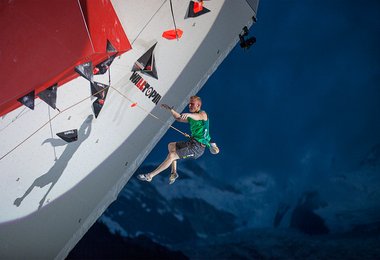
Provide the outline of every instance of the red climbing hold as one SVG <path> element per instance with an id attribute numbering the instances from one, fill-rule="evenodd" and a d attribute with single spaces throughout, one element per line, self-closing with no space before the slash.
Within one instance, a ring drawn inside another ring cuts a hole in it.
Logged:
<path id="1" fill-rule="evenodd" d="M 182 36 L 183 32 L 181 29 L 177 29 L 175 30 L 170 30 L 163 32 L 162 37 L 163 37 L 169 40 L 177 39 L 178 36 L 178 40 Z"/>

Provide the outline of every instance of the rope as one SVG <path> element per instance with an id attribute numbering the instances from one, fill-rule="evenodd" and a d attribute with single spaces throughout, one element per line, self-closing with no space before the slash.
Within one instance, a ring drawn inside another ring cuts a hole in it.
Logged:
<path id="1" fill-rule="evenodd" d="M 137 40 L 140 35 L 145 29 L 151 21 L 156 15 L 162 7 L 166 2 L 168 0 L 165 0 L 161 5 L 151 17 L 148 21 L 140 31 L 133 41 L 131 43 L 132 46 L 136 40 Z"/>
<path id="2" fill-rule="evenodd" d="M 54 137 L 53 133 L 52 124 L 50 120 L 50 125 L 49 123 L 51 136 L 52 138 Z M 54 157 L 56 161 L 57 159 L 56 150 L 54 146 L 53 145 Z M 51 119 L 50 108 L 50 106 L 48 106 L 48 110 L 49 120 Z"/>
<path id="3" fill-rule="evenodd" d="M 75 106 L 81 103 L 90 98 L 91 98 L 92 95 L 89 95 L 91 96 L 85 98 L 70 106 L 61 111 L 57 114 L 51 118 L 45 123 L 31 134 L 22 141 L 17 145 L 1 157 L 0 156 L 0 161 L 8 155 L 15 150 L 29 139 L 43 128 L 57 117 L 61 114 L 65 112 Z M 94 94 L 95 95 L 105 90 L 107 88 L 103 88 L 105 89 L 101 90 Z"/>
<path id="4" fill-rule="evenodd" d="M 153 114 L 142 107 L 140 105 L 136 104 L 137 108 L 138 107 L 149 115 L 156 119 L 162 123 L 165 124 L 166 122 L 162 120 Z M 190 138 L 190 135 L 186 134 L 188 133 L 183 132 L 180 130 L 172 126 L 168 126 L 186 137 Z M 117 89 L 111 86 L 111 88 L 115 90 L 117 92 L 123 97 L 125 98 L 132 103 L 135 103 L 125 95 L 122 93 Z"/>
<path id="5" fill-rule="evenodd" d="M 134 103 L 133 101 L 123 94 L 117 89 L 111 86 L 111 75 L 110 77 L 111 72 L 111 68 L 109 66 L 109 87 L 110 87 L 120 94 L 121 96 L 125 98 L 132 103 Z M 137 108 L 138 107 L 145 112 L 154 118 L 158 120 L 164 124 L 166 123 L 153 114 L 142 107 L 136 103 Z M 173 129 L 176 131 L 177 131 L 186 137 L 190 138 L 190 135 L 187 134 L 172 126 L 169 127 Z"/>
<path id="6" fill-rule="evenodd" d="M 111 87 L 113 89 L 117 92 L 122 96 L 131 102 L 135 103 L 125 95 L 115 88 L 110 85 L 103 89 L 81 100 L 66 108 L 62 110 L 57 110 L 60 112 L 59 113 L 49 119 L 49 120 L 28 136 L 13 148 L 6 153 L 2 156 L 0 157 L 0 161 L 3 159 L 23 144 L 28 140 L 52 121 L 57 117 L 63 113 L 78 105 L 86 100 L 92 98 L 90 97 L 95 96 L 100 93 Z M 142 107 L 140 105 L 136 104 L 140 109 L 144 111 L 149 115 L 161 122 L 165 124 L 166 122 L 163 121 L 153 114 Z M 190 138 L 188 134 L 183 132 L 176 128 L 172 126 L 169 127 L 187 137 Z"/>
<path id="7" fill-rule="evenodd" d="M 15 117 L 5 126 L 1 129 L 0 128 L 0 132 L 1 132 L 11 125 L 12 124 L 20 117 L 24 114 L 22 113 L 27 109 L 26 105 L 19 114 Z"/>
<path id="8" fill-rule="evenodd" d="M 176 36 L 177 41 L 179 40 L 177 32 L 177 29 L 174 15 L 172 3 L 172 0 L 170 0 L 170 5 L 172 17 L 174 25 Z"/>

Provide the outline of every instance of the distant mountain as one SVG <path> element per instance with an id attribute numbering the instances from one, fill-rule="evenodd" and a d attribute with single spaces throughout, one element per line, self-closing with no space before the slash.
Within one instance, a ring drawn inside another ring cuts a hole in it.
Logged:
<path id="1" fill-rule="evenodd" d="M 152 241 L 147 237 L 143 236 L 139 236 L 135 238 L 128 238 L 124 237 L 119 234 L 112 234 L 104 224 L 100 222 L 96 222 L 70 253 L 66 259 L 124 259 L 157 259 L 157 255 L 164 259 L 188 259 L 184 254 L 178 251 L 173 251 Z"/>
<path id="2" fill-rule="evenodd" d="M 184 259 L 308 259 L 380 259 L 380 235 L 380 223 L 358 227 L 349 232 L 331 235 L 314 236 L 306 235 L 295 230 L 281 228 L 277 229 L 273 228 L 247 229 L 207 238 L 199 238 L 196 242 L 190 241 L 177 245 L 175 250 L 171 250 L 154 242 L 146 236 L 140 236 L 133 238 L 127 238 L 117 234 L 111 234 L 105 225 L 97 221 L 89 231 L 70 253 L 67 259 Z"/>
<path id="3" fill-rule="evenodd" d="M 233 185 L 224 183 L 213 177 L 196 162 L 192 161 L 183 161 L 180 166 L 179 179 L 172 185 L 168 185 L 169 171 L 160 174 L 150 183 L 138 181 L 136 177 L 132 177 L 115 202 L 105 212 L 101 219 L 113 232 L 118 232 L 124 236 L 134 237 L 140 234 L 145 234 L 157 242 L 169 246 L 189 241 L 221 235 L 243 229 L 252 228 L 278 227 L 283 228 L 291 227 L 311 235 L 325 234 L 331 231 L 336 232 L 348 231 L 357 225 L 376 222 L 379 218 L 377 198 L 380 194 L 377 190 L 376 185 L 379 181 L 379 177 L 371 172 L 346 172 L 343 178 L 336 178 L 333 174 L 321 188 L 310 190 L 295 186 L 291 189 L 293 200 L 287 200 L 288 195 L 279 189 L 270 175 L 263 173 L 256 173 L 251 176 L 236 180 Z M 135 174 L 150 172 L 154 166 L 150 165 L 144 165 Z M 352 200 L 355 196 L 360 200 Z M 368 187 L 363 192 L 362 187 Z"/>
<path id="4" fill-rule="evenodd" d="M 137 249 L 146 240 L 155 247 L 160 245 L 167 250 L 176 250 L 184 253 L 180 257 L 218 259 L 229 259 L 233 258 L 246 259 L 290 258 L 294 259 L 317 258 L 352 258 L 376 259 L 380 255 L 378 247 L 380 240 L 380 216 L 379 205 L 380 193 L 378 187 L 380 178 L 375 168 L 365 167 L 359 171 L 345 172 L 334 172 L 323 181 L 323 186 L 307 189 L 292 179 L 288 191 L 281 190 L 271 176 L 262 172 L 254 173 L 250 176 L 235 180 L 234 185 L 224 183 L 210 175 L 199 163 L 192 161 L 184 161 L 180 163 L 179 179 L 172 185 L 168 185 L 169 171 L 160 174 L 150 183 L 139 181 L 134 175 L 130 180 L 117 199 L 106 211 L 99 220 L 107 226 L 111 233 L 115 235 L 116 242 L 107 242 L 109 236 L 105 236 L 106 242 L 119 244 L 120 240 L 133 242 Z M 150 172 L 154 166 L 143 165 L 135 174 Z M 95 247 L 103 236 L 94 233 L 95 238 L 87 238 Z M 171 255 L 163 257 L 157 254 L 161 258 L 170 258 Z"/>
<path id="5" fill-rule="evenodd" d="M 163 175 L 156 177 L 152 183 L 142 182 L 133 177 L 114 203 L 107 209 L 101 219 L 113 232 L 120 232 L 122 235 L 134 237 L 140 234 L 146 234 L 154 240 L 164 244 L 174 244 L 179 242 L 188 241 L 207 236 L 221 234 L 235 230 L 237 227 L 237 220 L 235 215 L 202 198 L 201 194 L 197 197 L 192 196 L 192 193 L 197 193 L 197 187 L 191 185 L 186 187 L 187 192 L 177 192 L 181 182 L 190 183 L 193 177 L 185 173 L 181 173 L 180 177 L 174 185 L 169 186 L 168 181 L 168 176 Z M 224 189 L 228 192 L 239 193 L 231 187 L 220 184 L 215 189 Z M 143 167 L 135 174 L 152 170 L 151 166 Z M 175 193 L 177 195 L 169 196 L 165 193 L 165 189 Z M 200 186 L 208 185 L 203 182 Z M 200 167 L 196 171 L 201 172 Z"/>

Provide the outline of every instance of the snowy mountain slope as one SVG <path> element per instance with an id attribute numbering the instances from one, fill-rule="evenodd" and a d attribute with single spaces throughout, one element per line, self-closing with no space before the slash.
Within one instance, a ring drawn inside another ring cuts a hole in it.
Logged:
<path id="1" fill-rule="evenodd" d="M 136 178 L 132 178 L 115 203 L 107 210 L 102 219 L 110 228 L 131 236 L 141 233 L 148 233 L 154 238 L 164 243 L 174 243 L 212 236 L 249 228 L 278 227 L 292 227 L 300 230 L 308 234 L 318 234 L 342 232 L 347 232 L 359 226 L 377 223 L 380 219 L 380 192 L 378 188 L 380 181 L 377 164 L 379 159 L 375 150 L 376 145 L 358 163 L 358 168 L 350 172 L 343 172 L 332 169 L 330 174 L 320 183 L 304 184 L 300 181 L 289 179 L 285 191 L 273 177 L 263 172 L 255 173 L 248 177 L 237 179 L 235 183 L 223 183 L 207 172 L 207 167 L 198 161 L 184 161 L 179 164 L 179 177 L 173 186 L 168 184 L 169 170 L 160 174 L 150 183 L 140 182 Z M 154 165 L 144 165 L 135 174 L 151 171 Z"/>
<path id="2" fill-rule="evenodd" d="M 168 185 L 163 178 L 158 177 L 153 184 L 141 182 L 134 178 L 129 181 L 128 188 L 124 189 L 117 201 L 110 206 L 101 219 L 111 230 L 120 232 L 122 235 L 135 236 L 142 233 L 147 234 L 153 239 L 165 244 L 169 243 L 171 244 L 196 239 L 200 237 L 228 232 L 236 229 L 236 218 L 233 214 L 218 208 L 206 201 L 200 198 L 178 196 L 170 198 L 165 197 L 161 192 L 162 187 Z M 152 168 L 150 167 L 143 167 L 143 172 Z"/>

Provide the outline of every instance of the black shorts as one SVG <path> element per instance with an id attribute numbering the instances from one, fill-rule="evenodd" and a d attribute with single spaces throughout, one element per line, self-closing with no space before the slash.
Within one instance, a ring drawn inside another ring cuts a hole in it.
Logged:
<path id="1" fill-rule="evenodd" d="M 187 141 L 182 141 L 176 142 L 176 152 L 180 159 L 196 159 L 203 155 L 205 148 L 202 144 L 197 141 L 193 139 L 191 139 Z"/>

